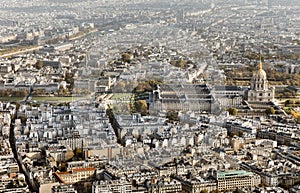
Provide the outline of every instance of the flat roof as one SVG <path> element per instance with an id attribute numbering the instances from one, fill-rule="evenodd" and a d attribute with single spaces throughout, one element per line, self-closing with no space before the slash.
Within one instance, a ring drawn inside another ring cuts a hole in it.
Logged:
<path id="1" fill-rule="evenodd" d="M 248 176 L 252 176 L 253 174 L 252 172 L 248 172 L 244 170 L 230 170 L 232 171 L 227 171 L 217 172 L 217 179 L 221 178 L 236 177 Z"/>

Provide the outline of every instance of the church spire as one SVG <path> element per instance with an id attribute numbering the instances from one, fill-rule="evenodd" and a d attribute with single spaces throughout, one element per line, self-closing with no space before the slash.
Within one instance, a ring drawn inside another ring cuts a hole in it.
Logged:
<path id="1" fill-rule="evenodd" d="M 262 70 L 262 65 L 261 52 L 260 54 L 260 60 L 258 65 L 258 69 L 261 70 Z"/>

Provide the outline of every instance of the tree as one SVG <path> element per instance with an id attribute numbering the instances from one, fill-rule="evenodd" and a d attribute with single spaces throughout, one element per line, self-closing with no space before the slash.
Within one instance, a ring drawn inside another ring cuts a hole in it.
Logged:
<path id="1" fill-rule="evenodd" d="M 137 100 L 134 104 L 136 112 L 138 112 L 142 114 L 143 115 L 147 115 L 148 113 L 148 106 L 146 102 L 146 100 Z"/>
<path id="2" fill-rule="evenodd" d="M 16 106 L 17 111 L 20 107 L 20 103 L 13 101 L 15 102 L 11 102 L 11 104 L 17 105 Z"/>
<path id="3" fill-rule="evenodd" d="M 59 171 L 66 171 L 67 170 L 66 163 L 65 161 L 61 161 L 60 163 L 59 161 L 58 167 Z"/>
<path id="4" fill-rule="evenodd" d="M 300 116 L 299 116 L 296 121 L 299 125 L 300 123 Z"/>
<path id="5" fill-rule="evenodd" d="M 240 131 L 238 133 L 239 138 L 240 136 L 241 138 L 244 134 L 244 132 Z"/>
<path id="6" fill-rule="evenodd" d="M 239 111 L 235 108 L 233 108 L 232 111 L 232 115 L 236 116 L 238 112 Z"/>
<path id="7" fill-rule="evenodd" d="M 285 102 L 285 106 L 294 106 L 295 104 L 295 100 L 286 100 Z"/>
<path id="8" fill-rule="evenodd" d="M 32 92 L 32 96 L 41 96 L 46 95 L 46 94 L 45 90 L 41 89 L 37 89 Z"/>
<path id="9" fill-rule="evenodd" d="M 82 149 L 78 148 L 75 148 L 74 153 L 74 157 L 75 155 L 76 160 L 82 160 L 83 158 L 83 153 Z"/>
<path id="10" fill-rule="evenodd" d="M 183 60 L 181 59 L 177 61 L 177 66 L 181 68 L 184 68 L 186 64 L 187 63 Z"/>
<path id="11" fill-rule="evenodd" d="M 151 86 L 148 82 L 142 82 L 140 83 L 136 86 L 134 90 L 135 90 L 136 93 L 140 93 L 148 91 L 152 91 L 153 90 Z"/>
<path id="12" fill-rule="evenodd" d="M 153 79 L 149 80 L 149 82 L 150 86 L 154 88 L 155 87 L 158 85 L 163 83 L 163 82 Z"/>
<path id="13" fill-rule="evenodd" d="M 178 112 L 172 111 L 168 111 L 166 115 L 166 119 L 167 117 L 171 122 L 175 121 L 179 121 Z"/>
<path id="14" fill-rule="evenodd" d="M 67 96 L 69 93 L 68 89 L 66 89 L 61 85 L 60 85 L 58 90 L 56 94 L 58 95 L 56 96 Z"/>
<path id="15" fill-rule="evenodd" d="M 230 108 L 226 111 L 228 111 L 230 115 L 236 116 L 238 112 L 239 111 L 235 108 Z"/>
<path id="16" fill-rule="evenodd" d="M 273 107 L 268 108 L 266 110 L 266 114 L 271 115 L 275 114 L 275 111 Z"/>
<path id="17" fill-rule="evenodd" d="M 122 53 L 121 60 L 124 62 L 130 63 L 131 59 L 131 57 L 128 53 L 124 53 L 123 55 Z"/>
<path id="18" fill-rule="evenodd" d="M 37 69 L 41 69 L 43 66 L 43 62 L 41 61 L 37 61 L 35 65 L 35 66 Z"/>
<path id="19" fill-rule="evenodd" d="M 124 87 L 126 87 L 126 83 L 123 81 L 118 81 L 120 82 L 116 82 L 118 83 L 114 86 L 113 91 L 119 93 L 121 93 L 126 92 L 126 88 Z"/>
<path id="20" fill-rule="evenodd" d="M 17 97 L 24 97 L 28 95 L 28 91 L 24 89 L 23 90 L 19 90 L 15 91 L 12 92 L 12 96 Z"/>
<path id="21" fill-rule="evenodd" d="M 18 117 L 21 121 L 22 125 L 26 125 L 27 117 L 22 115 Z"/>
<path id="22" fill-rule="evenodd" d="M 5 90 L 0 90 L 0 97 L 8 96 Z"/>

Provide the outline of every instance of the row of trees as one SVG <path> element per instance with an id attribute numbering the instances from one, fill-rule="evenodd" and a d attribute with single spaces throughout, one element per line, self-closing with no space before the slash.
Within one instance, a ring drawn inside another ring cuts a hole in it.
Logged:
<path id="1" fill-rule="evenodd" d="M 224 69 L 225 74 L 227 78 L 227 84 L 231 85 L 237 83 L 244 85 L 248 85 L 250 84 L 249 80 L 250 80 L 253 74 L 253 72 L 257 70 L 257 66 L 255 65 L 246 65 L 246 66 L 239 68 Z M 265 69 L 266 73 L 267 73 L 267 77 L 271 84 L 283 85 L 300 86 L 300 74 L 290 74 L 286 72 L 277 71 L 276 69 L 272 68 L 269 68 Z M 244 79 L 245 83 L 242 82 Z"/>
<path id="2" fill-rule="evenodd" d="M 112 88 L 112 92 L 115 93 L 132 93 L 134 89 L 138 84 L 138 82 L 134 81 L 120 81 L 118 82 L 117 82 L 115 86 Z"/>
<path id="3" fill-rule="evenodd" d="M 131 103 L 123 103 L 116 105 L 113 106 L 112 109 L 114 113 L 119 114 L 124 114 L 139 113 L 143 116 L 149 115 L 148 106 L 146 100 L 138 100 Z"/>
<path id="4" fill-rule="evenodd" d="M 41 89 L 37 89 L 32 91 L 32 96 L 44 96 L 49 94 L 50 93 L 46 93 L 45 90 Z"/>
<path id="5" fill-rule="evenodd" d="M 230 115 L 236 116 L 238 114 L 238 110 L 235 108 L 227 108 L 226 111 L 228 111 Z M 275 109 L 272 107 L 270 107 L 266 109 L 265 112 L 267 115 L 271 115 L 275 114 Z"/>
<path id="6" fill-rule="evenodd" d="M 161 84 L 162 82 L 155 80 L 151 80 L 147 81 L 140 82 L 134 81 L 121 81 L 117 82 L 115 86 L 112 88 L 112 92 L 117 93 L 137 93 L 152 92 L 155 88 L 157 84 Z"/>
<path id="7" fill-rule="evenodd" d="M 296 122 L 299 123 L 300 123 L 300 112 L 295 111 L 294 109 L 289 107 L 285 107 L 284 109 L 286 113 L 292 115 Z"/>
<path id="8" fill-rule="evenodd" d="M 28 95 L 30 93 L 26 90 L 15 90 L 17 91 L 9 89 L 7 90 L 0 90 L 0 97 L 24 97 Z"/>
<path id="9" fill-rule="evenodd" d="M 298 123 L 300 123 L 300 112 L 297 112 L 293 110 L 291 110 L 291 114 L 295 119 L 297 122 Z"/>
<path id="10" fill-rule="evenodd" d="M 149 82 L 143 82 L 139 83 L 134 89 L 134 92 L 137 93 L 149 92 L 153 91 L 153 87 L 151 86 Z"/>
<path id="11" fill-rule="evenodd" d="M 57 96 L 71 96 L 71 94 L 69 90 L 64 88 L 62 87 L 64 86 L 59 86 L 59 88 L 57 92 L 54 94 Z"/>
<path id="12" fill-rule="evenodd" d="M 285 106 L 288 107 L 293 107 L 300 106 L 300 100 L 294 100 L 290 99 L 285 101 Z"/>

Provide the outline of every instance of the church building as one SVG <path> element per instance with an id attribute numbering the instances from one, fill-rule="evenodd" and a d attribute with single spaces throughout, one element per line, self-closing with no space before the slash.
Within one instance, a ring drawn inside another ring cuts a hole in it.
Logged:
<path id="1" fill-rule="evenodd" d="M 258 65 L 258 70 L 253 73 L 253 78 L 252 76 L 250 88 L 247 93 L 247 100 L 249 103 L 254 102 L 274 102 L 275 90 L 275 88 L 274 87 L 270 87 L 268 82 L 266 73 L 263 69 L 262 66 L 262 62 L 260 61 Z"/>
<path id="2" fill-rule="evenodd" d="M 239 115 L 244 115 L 248 116 L 252 115 L 257 116 L 262 116 L 266 115 L 266 110 L 272 108 L 278 109 L 275 100 L 275 88 L 270 86 L 268 81 L 266 72 L 262 69 L 262 61 L 260 60 L 256 71 L 254 71 L 250 84 L 250 88 L 239 86 L 209 86 L 205 84 L 201 85 L 193 84 L 165 84 L 159 85 L 157 90 L 154 91 L 151 100 L 151 109 L 156 112 L 165 111 L 196 111 L 214 113 L 226 108 L 237 108 Z"/>

